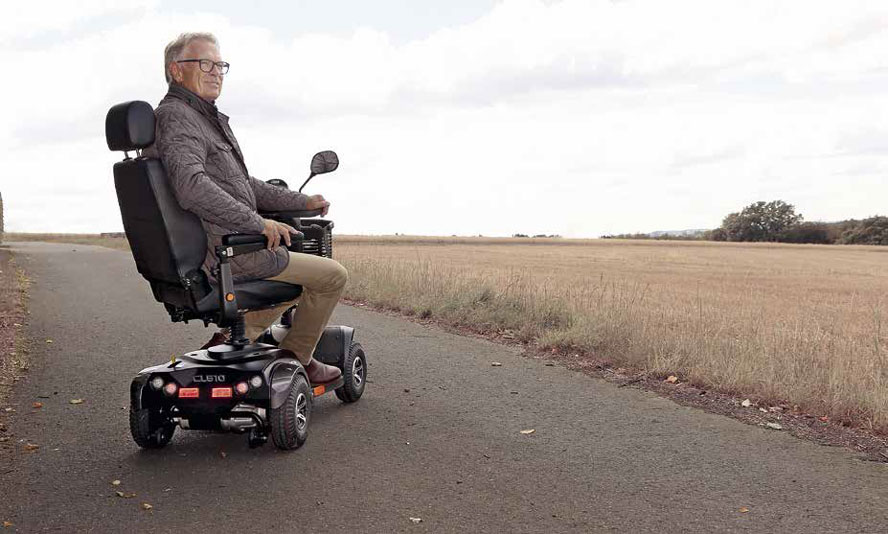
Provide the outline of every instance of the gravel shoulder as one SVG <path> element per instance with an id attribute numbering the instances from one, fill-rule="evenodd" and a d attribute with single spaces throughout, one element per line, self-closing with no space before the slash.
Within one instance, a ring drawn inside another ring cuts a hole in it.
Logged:
<path id="1" fill-rule="evenodd" d="M 24 326 L 26 321 L 27 279 L 19 268 L 8 245 L 0 245 L 0 408 L 4 407 L 4 402 L 10 393 L 14 384 L 27 368 L 26 357 L 27 348 L 24 336 Z M 2 431 L 4 427 L 0 426 L 0 440 L 3 436 Z"/>

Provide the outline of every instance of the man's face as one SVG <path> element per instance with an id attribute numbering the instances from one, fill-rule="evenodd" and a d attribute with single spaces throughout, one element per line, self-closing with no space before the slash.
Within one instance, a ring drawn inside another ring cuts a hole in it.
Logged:
<path id="1" fill-rule="evenodd" d="M 219 73 L 218 68 L 214 66 L 211 72 L 207 73 L 202 71 L 198 62 L 175 63 L 171 65 L 171 75 L 175 81 L 204 99 L 211 102 L 215 101 L 220 96 L 224 77 Z M 189 43 L 183 51 L 182 59 L 206 59 L 216 62 L 222 62 L 218 47 L 209 41 L 201 40 L 196 40 Z"/>

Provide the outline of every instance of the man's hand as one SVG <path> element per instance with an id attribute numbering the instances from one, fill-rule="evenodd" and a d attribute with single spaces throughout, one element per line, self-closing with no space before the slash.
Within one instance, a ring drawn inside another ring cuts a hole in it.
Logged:
<path id="1" fill-rule="evenodd" d="M 296 229 L 284 223 L 267 219 L 263 219 L 264 227 L 262 234 L 266 236 L 268 242 L 267 247 L 270 251 L 279 246 L 282 240 L 288 247 L 292 244 L 290 234 L 295 234 L 299 233 Z"/>
<path id="2" fill-rule="evenodd" d="M 329 210 L 330 202 L 325 200 L 324 196 L 319 194 L 315 195 L 309 196 L 305 206 L 305 210 L 309 211 L 318 210 L 318 209 L 322 210 L 321 216 L 325 216 Z"/>

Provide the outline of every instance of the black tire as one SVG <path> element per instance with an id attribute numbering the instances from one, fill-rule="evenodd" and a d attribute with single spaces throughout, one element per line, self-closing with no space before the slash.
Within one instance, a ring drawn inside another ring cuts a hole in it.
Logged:
<path id="1" fill-rule="evenodd" d="M 309 422 L 311 417 L 312 401 L 312 393 L 306 378 L 300 374 L 296 374 L 293 379 L 286 399 L 281 406 L 270 410 L 270 434 L 276 447 L 283 450 L 291 450 L 299 448 L 307 439 Z"/>
<path id="2" fill-rule="evenodd" d="M 131 434 L 134 440 L 139 447 L 147 449 L 160 449 L 167 445 L 170 441 L 175 433 L 176 425 L 164 420 L 165 416 L 156 410 L 152 414 L 152 411 L 146 408 L 135 410 L 131 406 L 129 416 Z"/>
<path id="3" fill-rule="evenodd" d="M 351 403 L 357 401 L 362 395 L 365 389 L 368 367 L 365 352 L 359 343 L 352 342 L 349 351 L 342 363 L 341 369 L 344 380 L 344 385 L 334 391 L 337 397 L 342 401 L 346 403 Z"/>

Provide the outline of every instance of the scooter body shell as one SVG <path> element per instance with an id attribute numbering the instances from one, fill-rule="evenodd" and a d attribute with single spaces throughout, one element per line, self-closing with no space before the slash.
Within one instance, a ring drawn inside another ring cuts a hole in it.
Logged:
<path id="1" fill-rule="evenodd" d="M 244 406 L 261 410 L 276 408 L 283 404 L 293 378 L 299 373 L 307 378 L 306 372 L 293 353 L 285 349 L 263 344 L 252 344 L 245 347 L 224 352 L 224 358 L 213 357 L 207 349 L 188 353 L 173 361 L 144 369 L 131 382 L 131 404 L 134 409 L 150 408 L 161 411 L 188 422 L 188 428 L 220 429 L 220 420 Z M 237 383 L 245 381 L 248 385 L 255 376 L 261 377 L 262 383 L 257 387 L 251 385 L 245 394 L 238 394 L 234 388 Z M 196 388 L 198 393 L 195 398 L 179 398 L 179 392 L 184 388 Z M 213 388 L 232 388 L 230 397 L 212 397 Z M 164 386 L 157 389 L 150 384 L 155 377 L 163 378 Z M 176 384 L 176 393 L 171 395 L 163 389 L 171 382 Z"/>

